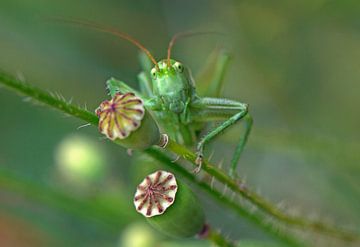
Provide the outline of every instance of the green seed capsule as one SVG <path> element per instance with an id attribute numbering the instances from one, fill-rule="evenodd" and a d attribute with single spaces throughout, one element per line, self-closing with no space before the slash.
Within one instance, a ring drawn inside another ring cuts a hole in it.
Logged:
<path id="1" fill-rule="evenodd" d="M 176 180 L 174 175 L 168 172 L 160 170 L 147 176 L 138 186 L 134 199 L 134 204 L 138 212 L 144 215 L 152 226 L 168 236 L 180 238 L 192 237 L 198 233 L 203 229 L 205 222 L 205 217 L 201 206 L 195 195 L 188 186 Z"/>
<path id="2" fill-rule="evenodd" d="M 102 102 L 96 112 L 96 113 L 99 118 L 99 131 L 110 139 L 129 149 L 145 149 L 151 146 L 160 144 L 162 140 L 157 124 L 149 113 L 145 112 L 145 108 L 142 99 L 131 93 L 122 94 L 117 92 L 111 100 Z"/>

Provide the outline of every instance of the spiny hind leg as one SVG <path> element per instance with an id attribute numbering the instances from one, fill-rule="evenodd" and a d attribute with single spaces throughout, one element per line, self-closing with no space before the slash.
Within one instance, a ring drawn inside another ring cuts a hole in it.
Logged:
<path id="1" fill-rule="evenodd" d="M 243 151 L 244 148 L 247 142 L 249 134 L 250 134 L 253 122 L 253 120 L 250 114 L 249 113 L 245 115 L 243 119 L 245 123 L 245 130 L 237 144 L 235 151 L 232 158 L 230 166 L 229 175 L 234 178 L 238 177 L 237 176 L 237 174 L 236 170 L 239 163 L 239 160 Z"/>
<path id="2" fill-rule="evenodd" d="M 228 69 L 231 58 L 229 53 L 223 49 L 217 47 L 208 57 L 205 63 L 200 71 L 195 78 L 196 86 L 198 95 L 202 96 L 211 97 L 220 97 L 222 94 L 225 80 L 224 80 L 227 69 Z M 202 132 L 206 128 L 210 128 L 212 125 L 204 122 L 198 126 L 196 136 L 199 138 Z"/>
<path id="3" fill-rule="evenodd" d="M 196 121 L 207 122 L 219 120 L 226 119 L 221 125 L 212 130 L 201 139 L 197 146 L 197 155 L 196 162 L 198 166 L 195 170 L 195 172 L 199 172 L 202 164 L 203 156 L 205 145 L 219 135 L 226 129 L 241 120 L 245 120 L 245 131 L 242 135 L 235 149 L 231 162 L 229 171 L 229 175 L 236 178 L 236 169 L 242 152 L 246 144 L 251 129 L 252 123 L 252 119 L 248 111 L 248 105 L 243 103 L 225 99 L 213 98 L 202 98 L 198 104 L 198 105 L 194 107 L 199 109 L 194 110 L 193 114 Z"/>
<path id="4" fill-rule="evenodd" d="M 196 75 L 195 79 L 197 90 L 200 96 L 213 97 L 217 97 L 221 96 L 223 89 L 224 79 L 229 63 L 231 59 L 230 55 L 223 49 L 217 49 L 211 53 L 206 63 L 201 71 Z"/>

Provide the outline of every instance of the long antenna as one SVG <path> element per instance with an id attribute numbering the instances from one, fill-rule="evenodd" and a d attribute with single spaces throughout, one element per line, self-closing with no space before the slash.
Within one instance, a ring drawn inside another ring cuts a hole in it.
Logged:
<path id="1" fill-rule="evenodd" d="M 170 59 L 171 57 L 171 52 L 173 47 L 175 43 L 178 39 L 187 37 L 191 36 L 207 34 L 221 34 L 221 33 L 213 31 L 197 31 L 199 32 L 193 31 L 188 31 L 184 32 L 181 32 L 174 35 L 170 41 L 168 46 L 167 53 L 167 66 L 170 67 L 171 65 Z"/>
<path id="2" fill-rule="evenodd" d="M 149 58 L 155 66 L 158 71 L 159 69 L 158 65 L 155 59 L 152 55 L 149 50 L 144 47 L 141 43 L 134 38 L 127 34 L 116 29 L 111 27 L 107 27 L 88 21 L 76 19 L 56 18 L 49 18 L 52 20 L 68 23 L 79 26 L 84 27 L 90 28 L 98 31 L 111 34 L 122 39 L 124 39 L 130 42 L 136 46 L 140 49 L 145 52 L 145 53 Z"/>

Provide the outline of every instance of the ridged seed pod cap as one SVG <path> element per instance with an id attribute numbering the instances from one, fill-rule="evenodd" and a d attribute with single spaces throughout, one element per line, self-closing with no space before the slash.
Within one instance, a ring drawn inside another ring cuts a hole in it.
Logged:
<path id="1" fill-rule="evenodd" d="M 115 141 L 127 148 L 134 149 L 145 149 L 153 145 L 159 144 L 161 140 L 161 136 L 157 125 L 151 115 L 145 111 L 143 100 L 132 93 L 120 94 L 122 93 L 116 93 L 112 99 L 103 101 L 96 110 L 96 113 L 99 118 L 99 123 L 98 125 L 99 131 L 111 140 Z"/>
<path id="2" fill-rule="evenodd" d="M 145 177 L 145 179 L 138 185 L 134 200 L 134 204 L 137 211 L 146 217 L 147 221 L 156 229 L 169 236 L 180 238 L 192 237 L 201 231 L 205 222 L 205 218 L 203 210 L 195 195 L 188 186 L 176 180 L 175 176 L 169 172 L 160 170 Z"/>

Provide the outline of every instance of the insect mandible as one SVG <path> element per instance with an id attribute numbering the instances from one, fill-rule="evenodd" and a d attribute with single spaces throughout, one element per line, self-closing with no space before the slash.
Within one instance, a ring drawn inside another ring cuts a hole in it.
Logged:
<path id="1" fill-rule="evenodd" d="M 193 35 L 192 32 L 179 33 L 172 38 L 169 44 L 166 58 L 159 61 L 155 60 L 152 54 L 139 42 L 127 34 L 114 29 L 101 26 L 90 22 L 77 20 L 65 21 L 70 23 L 91 28 L 102 32 L 109 33 L 117 37 L 128 41 L 135 45 L 143 52 L 140 60 L 143 71 L 138 74 L 138 79 L 140 88 L 139 92 L 123 82 L 114 78 L 109 79 L 106 83 L 110 94 L 112 97 L 119 92 L 125 93 L 130 92 L 134 93 L 140 97 L 144 102 L 146 110 L 150 111 L 155 118 L 160 130 L 178 143 L 191 147 L 195 146 L 197 155 L 196 162 L 198 166 L 194 171 L 199 173 L 204 156 L 204 149 L 207 144 L 229 127 L 241 120 L 245 122 L 245 128 L 237 144 L 231 160 L 229 175 L 233 177 L 237 176 L 236 169 L 242 152 L 249 136 L 252 125 L 252 119 L 248 109 L 248 104 L 220 97 L 224 74 L 228 63 L 229 57 L 224 51 L 217 54 L 215 62 L 210 69 L 213 69 L 212 78 L 199 83 L 203 86 L 201 94 L 208 95 L 202 98 L 196 88 L 196 83 L 192 76 L 190 69 L 182 63 L 171 58 L 171 50 L 176 40 L 181 37 Z M 206 134 L 202 136 L 202 132 L 209 122 L 214 122 L 217 121 L 223 121 L 220 125 L 212 129 Z"/>

